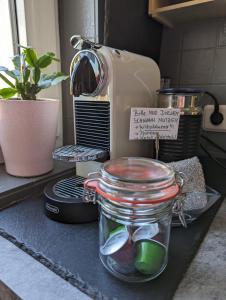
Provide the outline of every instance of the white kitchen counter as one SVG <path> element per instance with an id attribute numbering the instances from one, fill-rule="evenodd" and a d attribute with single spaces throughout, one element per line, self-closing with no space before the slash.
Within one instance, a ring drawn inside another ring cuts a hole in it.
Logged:
<path id="1" fill-rule="evenodd" d="M 0 237 L 0 280 L 19 296 L 22 300 L 89 300 L 90 298 L 79 290 L 47 268 L 29 255 L 4 238 Z"/>

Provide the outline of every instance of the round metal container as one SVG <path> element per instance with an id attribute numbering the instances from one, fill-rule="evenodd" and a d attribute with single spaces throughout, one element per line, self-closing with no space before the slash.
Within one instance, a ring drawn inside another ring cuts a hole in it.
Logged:
<path id="1" fill-rule="evenodd" d="M 197 115 L 202 114 L 202 108 L 200 104 L 200 98 L 203 94 L 202 90 L 186 88 L 187 89 L 176 89 L 171 88 L 167 89 L 162 89 L 158 91 L 158 107 L 165 108 L 179 108 L 181 111 L 181 115 Z"/>

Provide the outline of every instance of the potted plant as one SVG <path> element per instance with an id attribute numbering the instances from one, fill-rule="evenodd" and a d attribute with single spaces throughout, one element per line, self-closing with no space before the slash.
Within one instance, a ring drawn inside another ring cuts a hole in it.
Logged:
<path id="1" fill-rule="evenodd" d="M 69 77 L 60 72 L 49 74 L 43 72 L 52 62 L 59 61 L 52 52 L 48 52 L 39 57 L 33 48 L 20 46 L 22 50 L 20 55 L 17 55 L 12 58 L 14 69 L 10 70 L 5 67 L 0 67 L 0 77 L 8 86 L 0 89 L 0 142 L 7 172 L 12 175 L 23 177 L 29 177 L 41 175 L 51 171 L 53 167 L 52 152 L 55 146 L 58 119 L 59 105 L 59 100 L 37 98 L 37 94 L 44 89 L 48 88 L 57 84 Z"/>

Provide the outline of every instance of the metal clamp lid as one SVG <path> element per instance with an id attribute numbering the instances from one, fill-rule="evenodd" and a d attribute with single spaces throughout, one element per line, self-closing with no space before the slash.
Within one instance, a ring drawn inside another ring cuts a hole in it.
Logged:
<path id="1" fill-rule="evenodd" d="M 149 205 L 158 204 L 172 200 L 177 196 L 180 191 L 180 186 L 175 177 L 174 171 L 164 163 L 154 160 L 142 158 L 122 158 L 120 159 L 112 160 L 105 163 L 102 167 L 99 173 L 90 174 L 88 178 L 84 183 L 85 187 L 96 191 L 96 193 L 111 201 L 129 205 L 145 204 Z"/>

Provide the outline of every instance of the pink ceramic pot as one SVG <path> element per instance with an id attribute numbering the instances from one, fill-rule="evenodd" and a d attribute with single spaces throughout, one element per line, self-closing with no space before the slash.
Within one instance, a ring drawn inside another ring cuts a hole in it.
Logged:
<path id="1" fill-rule="evenodd" d="M 59 100 L 44 99 L 42 100 L 0 100 L 0 114 L 1 118 L 0 135 L 0 143 L 4 157 L 7 172 L 12 175 L 22 177 L 31 177 L 44 174 L 52 170 L 53 168 L 52 152 L 55 146 L 58 119 L 59 105 Z"/>
<path id="2" fill-rule="evenodd" d="M 1 148 L 1 145 L 0 147 L 0 164 L 4 163 L 4 160 Z M 0 112 L 0 128 L 1 126 L 1 110 Z"/>

